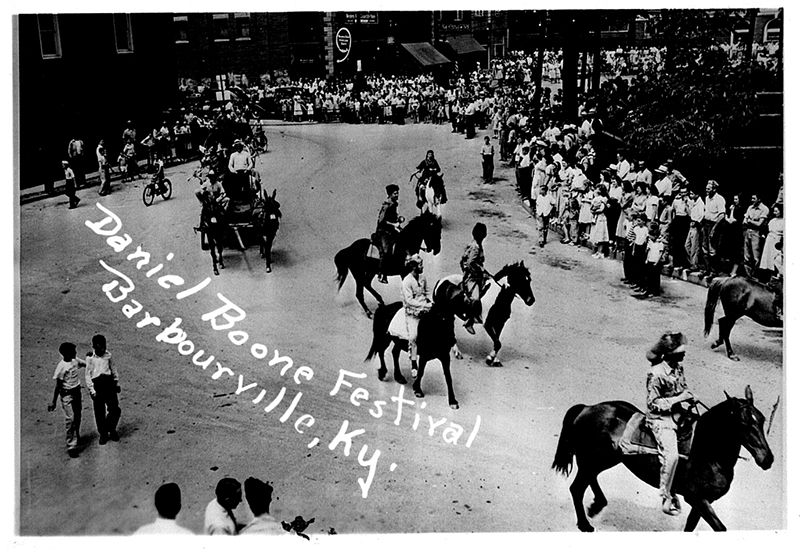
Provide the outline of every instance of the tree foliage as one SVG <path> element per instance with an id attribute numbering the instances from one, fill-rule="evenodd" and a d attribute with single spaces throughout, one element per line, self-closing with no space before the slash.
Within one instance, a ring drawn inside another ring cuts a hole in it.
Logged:
<path id="1" fill-rule="evenodd" d="M 745 63 L 732 60 L 721 44 L 737 21 L 737 14 L 728 9 L 709 12 L 702 10 L 667 10 L 658 26 L 659 34 L 667 47 L 667 61 L 663 70 L 640 75 L 638 84 L 632 88 L 624 119 L 618 122 L 625 141 L 631 144 L 634 154 L 642 158 L 662 158 L 672 156 L 692 162 L 701 161 L 708 162 L 725 157 L 733 145 L 740 144 L 758 116 L 756 94 L 777 77 L 766 68 L 751 62 Z"/>

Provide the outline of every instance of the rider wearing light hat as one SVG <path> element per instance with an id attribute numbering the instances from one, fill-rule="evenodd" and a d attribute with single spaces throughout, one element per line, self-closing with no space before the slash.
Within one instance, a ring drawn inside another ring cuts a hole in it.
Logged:
<path id="1" fill-rule="evenodd" d="M 422 258 L 416 253 L 406 259 L 406 265 L 411 267 L 411 271 L 402 281 L 403 302 L 409 338 L 409 354 L 412 365 L 412 372 L 417 370 L 417 354 L 416 341 L 420 316 L 429 311 L 432 305 L 431 293 L 428 287 L 426 278 L 422 276 L 423 268 Z"/>
<path id="2" fill-rule="evenodd" d="M 652 431 L 656 440 L 661 466 L 659 491 L 662 499 L 662 512 L 673 516 L 680 513 L 680 502 L 672 490 L 672 486 L 679 459 L 677 436 L 677 424 L 673 414 L 674 409 L 679 408 L 681 403 L 695 401 L 694 397 L 687 387 L 682 364 L 685 354 L 685 337 L 680 332 L 667 332 L 660 339 L 645 355 L 651 365 L 647 378 L 647 405 L 646 424 Z"/>

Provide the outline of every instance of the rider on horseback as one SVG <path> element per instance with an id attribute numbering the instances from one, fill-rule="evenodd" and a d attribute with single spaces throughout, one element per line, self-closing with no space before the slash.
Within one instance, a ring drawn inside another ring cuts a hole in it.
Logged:
<path id="1" fill-rule="evenodd" d="M 423 260 L 417 253 L 407 259 L 405 263 L 413 269 L 402 281 L 403 303 L 406 316 L 406 323 L 409 337 L 408 341 L 409 355 L 412 365 L 412 372 L 417 371 L 417 347 L 416 342 L 420 317 L 431 309 L 432 305 L 431 293 L 428 287 L 426 278 L 422 276 L 423 268 Z"/>
<path id="2" fill-rule="evenodd" d="M 486 291 L 491 274 L 484 267 L 485 258 L 482 243 L 488 233 L 485 224 L 477 222 L 472 231 L 473 241 L 466 248 L 460 260 L 460 265 L 463 272 L 462 285 L 465 298 L 468 302 L 468 308 L 471 312 L 463 327 L 471 334 L 476 334 L 472 325 L 476 322 L 481 323 L 481 297 Z"/>
<path id="3" fill-rule="evenodd" d="M 678 424 L 673 413 L 683 411 L 681 403 L 695 401 L 694 396 L 688 391 L 682 364 L 685 354 L 685 337 L 680 333 L 665 333 L 655 345 L 645 354 L 651 365 L 647 378 L 647 413 L 646 420 L 647 426 L 651 429 L 656 440 L 661 467 L 660 478 L 660 493 L 662 500 L 662 512 L 671 515 L 678 515 L 681 511 L 679 500 L 672 490 L 672 486 L 679 459 L 677 432 Z"/>
<path id="4" fill-rule="evenodd" d="M 442 203 L 446 202 L 446 198 L 444 198 L 444 187 L 442 179 L 440 166 L 434 156 L 434 150 L 427 150 L 426 157 L 417 167 L 417 171 L 421 173 L 415 190 L 415 194 L 417 199 L 417 207 L 421 207 L 425 202 L 425 189 L 427 184 L 431 184 L 434 189 L 440 191 L 436 194 L 443 194 Z"/>
<path id="5" fill-rule="evenodd" d="M 378 281 L 382 283 L 387 283 L 387 277 L 388 264 L 396 238 L 399 232 L 402 219 L 397 212 L 399 193 L 399 187 L 394 184 L 386 185 L 387 198 L 383 203 L 378 218 L 376 233 L 380 246 L 380 261 Z"/>

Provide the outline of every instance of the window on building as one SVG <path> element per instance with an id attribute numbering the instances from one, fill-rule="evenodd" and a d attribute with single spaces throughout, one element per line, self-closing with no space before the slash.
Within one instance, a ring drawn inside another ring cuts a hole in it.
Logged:
<path id="1" fill-rule="evenodd" d="M 113 14 L 114 27 L 116 47 L 118 53 L 129 53 L 133 51 L 130 14 Z"/>
<path id="2" fill-rule="evenodd" d="M 174 16 L 173 21 L 175 41 L 177 43 L 188 43 L 188 16 Z"/>
<path id="3" fill-rule="evenodd" d="M 486 14 L 487 13 L 483 10 L 475 10 L 477 11 L 473 11 L 473 15 L 477 17 L 484 17 Z"/>
<path id="4" fill-rule="evenodd" d="M 236 40 L 250 40 L 250 13 L 235 13 Z"/>
<path id="5" fill-rule="evenodd" d="M 781 30 L 781 20 L 776 18 L 766 23 L 764 31 L 764 42 L 777 42 L 780 40 Z"/>
<path id="6" fill-rule="evenodd" d="M 462 10 L 456 10 L 455 13 L 454 20 L 457 21 L 462 21 L 464 17 L 464 11 Z"/>
<path id="7" fill-rule="evenodd" d="M 213 14 L 214 40 L 229 40 L 229 18 L 228 14 Z"/>
<path id="8" fill-rule="evenodd" d="M 39 14 L 38 19 L 39 33 L 42 56 L 44 58 L 61 58 L 61 47 L 58 20 L 57 16 L 52 14 Z"/>

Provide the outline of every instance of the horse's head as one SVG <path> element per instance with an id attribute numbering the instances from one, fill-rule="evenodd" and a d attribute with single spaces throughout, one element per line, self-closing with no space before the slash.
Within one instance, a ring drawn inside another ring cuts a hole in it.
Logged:
<path id="1" fill-rule="evenodd" d="M 272 195 L 264 195 L 264 211 L 267 216 L 271 215 L 275 215 L 280 218 L 280 203 L 276 199 L 277 189 L 274 189 Z"/>
<path id="2" fill-rule="evenodd" d="M 740 442 L 748 451 L 760 467 L 765 470 L 769 469 L 773 463 L 774 457 L 765 436 L 763 428 L 765 419 L 762 413 L 754 406 L 752 390 L 748 384 L 745 391 L 745 399 L 732 398 L 725 393 L 729 403 L 732 403 L 733 409 L 732 413 L 735 417 L 739 427 Z"/>
<path id="3" fill-rule="evenodd" d="M 441 219 L 432 213 L 430 212 L 426 212 L 419 217 L 422 221 L 423 230 L 422 237 L 428 250 L 437 255 L 441 249 L 441 240 L 442 226 Z"/>
<path id="4" fill-rule="evenodd" d="M 524 266 L 524 262 L 520 261 L 503 267 L 496 275 L 494 279 L 499 279 L 506 277 L 510 288 L 514 291 L 515 295 L 519 296 L 527 306 L 531 306 L 535 302 L 535 298 L 531 288 L 531 277 L 528 268 Z"/>

